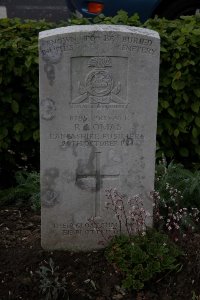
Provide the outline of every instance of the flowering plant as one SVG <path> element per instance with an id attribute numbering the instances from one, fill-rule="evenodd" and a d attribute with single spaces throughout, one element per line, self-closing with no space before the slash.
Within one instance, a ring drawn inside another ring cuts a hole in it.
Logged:
<path id="1" fill-rule="evenodd" d="M 106 192 L 106 196 L 108 201 L 104 204 L 106 209 L 113 213 L 113 214 L 117 220 L 118 226 L 117 235 L 127 234 L 130 239 L 134 234 L 141 235 L 145 235 L 146 230 L 147 226 L 147 218 L 152 218 L 149 212 L 145 210 L 143 202 L 141 195 L 137 195 L 132 197 L 127 197 L 126 195 L 122 194 L 115 189 L 107 189 Z M 88 220 L 95 230 L 100 233 L 103 239 L 103 240 L 98 242 L 101 244 L 106 244 L 116 235 L 116 231 L 113 227 L 113 234 L 107 235 L 104 232 L 103 228 L 97 223 L 97 218 L 92 217 L 88 219 Z"/>
<path id="2" fill-rule="evenodd" d="M 171 237 L 175 241 L 185 237 L 192 232 L 196 230 L 199 226 L 200 215 L 199 206 L 195 207 L 196 198 L 200 193 L 198 192 L 200 180 L 199 172 L 197 171 L 193 173 L 191 171 L 184 169 L 182 165 L 171 163 L 167 166 L 167 165 L 164 159 L 157 167 L 157 171 L 155 185 L 156 190 L 151 193 L 154 204 L 154 224 L 157 228 L 165 230 Z"/>
<path id="3" fill-rule="evenodd" d="M 146 229 L 146 223 L 147 217 L 150 217 L 150 213 L 145 210 L 144 207 L 143 201 L 140 195 L 138 195 L 131 197 L 127 198 L 127 196 L 123 194 L 121 194 L 115 189 L 111 189 L 106 191 L 106 196 L 109 201 L 105 203 L 105 207 L 109 210 L 113 211 L 119 223 L 119 227 L 120 235 L 122 232 L 122 227 L 124 226 L 127 234 L 130 238 L 133 234 L 144 234 Z"/>
<path id="4" fill-rule="evenodd" d="M 106 190 L 106 195 L 108 200 L 105 204 L 106 209 L 107 209 L 113 213 L 118 221 L 119 227 L 118 235 L 106 236 L 103 229 L 98 224 L 95 218 L 90 218 L 90 222 L 96 230 L 100 232 L 103 238 L 106 243 L 110 242 L 105 251 L 106 257 L 110 263 L 112 263 L 116 270 L 122 272 L 123 280 L 122 284 L 124 288 L 139 290 L 143 288 L 146 283 L 158 274 L 166 270 L 172 270 L 176 269 L 180 266 L 177 262 L 177 258 L 181 253 L 175 245 L 169 240 L 168 236 L 147 227 L 147 219 L 152 217 L 145 209 L 141 195 L 137 195 L 129 198 L 127 196 L 120 193 L 115 189 Z"/>

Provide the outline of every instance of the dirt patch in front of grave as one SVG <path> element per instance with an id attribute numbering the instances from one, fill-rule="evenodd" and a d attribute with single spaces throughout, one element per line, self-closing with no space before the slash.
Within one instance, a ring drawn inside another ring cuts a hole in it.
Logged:
<path id="1" fill-rule="evenodd" d="M 42 264 L 44 267 L 51 257 L 55 265 L 59 267 L 57 274 L 60 278 L 66 278 L 67 286 L 67 290 L 70 300 L 157 300 L 185 300 L 200 299 L 200 234 L 194 234 L 183 246 L 185 254 L 182 269 L 177 273 L 170 273 L 151 282 L 145 291 L 139 293 L 133 292 L 125 292 L 120 288 L 121 276 L 105 259 L 103 251 L 99 251 L 87 253 L 77 253 L 60 251 L 46 252 L 40 247 L 40 215 L 33 212 L 27 209 L 17 209 L 12 207 L 8 208 L 1 208 L 0 213 L 0 300 L 20 299 L 29 300 L 43 299 L 40 293 L 40 277 L 37 272 Z M 195 292 L 196 298 L 192 297 L 192 292 Z"/>

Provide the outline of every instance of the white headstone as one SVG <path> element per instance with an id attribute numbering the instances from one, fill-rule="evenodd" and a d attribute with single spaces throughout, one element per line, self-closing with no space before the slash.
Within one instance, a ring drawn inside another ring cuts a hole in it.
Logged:
<path id="1" fill-rule="evenodd" d="M 0 19 L 7 18 L 7 10 L 5 6 L 0 6 Z"/>
<path id="2" fill-rule="evenodd" d="M 105 235 L 110 235 L 112 229 L 117 222 L 114 216 L 105 209 L 104 204 L 106 200 L 105 189 L 112 187 L 125 194 L 132 195 L 141 194 L 146 209 L 152 213 L 152 204 L 148 195 L 154 185 L 154 176 L 158 91 L 160 42 L 158 33 L 150 30 L 118 25 L 87 25 L 62 28 L 41 32 L 39 37 L 40 47 L 40 120 L 41 142 L 41 191 L 42 213 L 42 248 L 50 249 L 89 250 L 99 248 L 98 241 L 102 239 L 87 220 L 93 216 L 103 230 Z"/>

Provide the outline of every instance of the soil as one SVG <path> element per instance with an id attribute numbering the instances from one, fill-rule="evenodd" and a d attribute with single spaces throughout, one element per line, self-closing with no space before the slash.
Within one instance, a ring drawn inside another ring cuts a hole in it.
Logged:
<path id="1" fill-rule="evenodd" d="M 195 234 L 189 238 L 186 242 L 181 244 L 185 254 L 182 260 L 182 267 L 179 272 L 169 273 L 162 276 L 158 277 L 149 284 L 144 291 L 138 293 L 125 291 L 120 287 L 122 276 L 115 268 L 106 261 L 103 251 L 95 251 L 88 253 L 77 253 L 62 251 L 47 252 L 42 249 L 40 245 L 40 215 L 28 209 L 19 209 L 15 207 L 0 208 L 0 300 L 20 299 L 29 300 L 46 299 L 41 295 L 40 284 L 41 278 L 37 272 L 41 266 L 47 266 L 51 257 L 55 265 L 59 267 L 56 273 L 60 279 L 65 278 L 67 283 L 67 289 L 69 300 L 180 300 L 200 299 L 200 234 Z M 191 296 L 194 292 L 196 296 Z M 67 295 L 64 299 L 68 299 Z"/>

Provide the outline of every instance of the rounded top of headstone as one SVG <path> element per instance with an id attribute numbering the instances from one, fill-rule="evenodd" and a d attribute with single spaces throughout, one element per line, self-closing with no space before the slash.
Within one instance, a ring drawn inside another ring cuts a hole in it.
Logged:
<path id="1" fill-rule="evenodd" d="M 148 36 L 150 37 L 159 39 L 160 38 L 158 32 L 149 29 L 137 27 L 122 25 L 106 25 L 103 24 L 99 25 L 75 25 L 64 27 L 49 30 L 43 31 L 39 33 L 39 39 L 43 39 L 57 35 L 67 34 L 67 33 L 94 32 L 116 32 L 127 33 L 131 33 Z"/>

